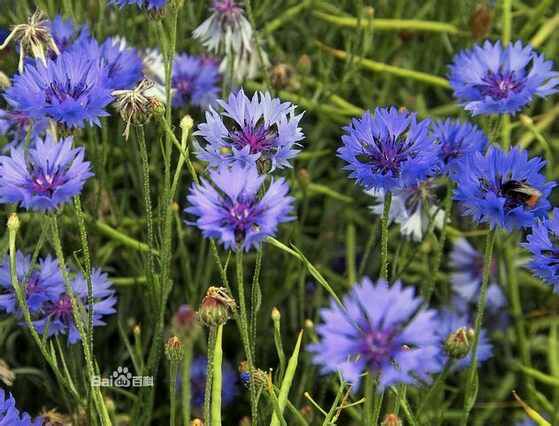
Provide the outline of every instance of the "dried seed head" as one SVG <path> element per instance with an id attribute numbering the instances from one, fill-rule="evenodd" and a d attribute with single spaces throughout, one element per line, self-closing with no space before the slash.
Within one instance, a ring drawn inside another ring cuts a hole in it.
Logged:
<path id="1" fill-rule="evenodd" d="M 231 313 L 236 310 L 236 303 L 225 288 L 219 287 L 210 287 L 207 292 L 197 313 L 197 318 L 205 325 L 209 327 L 220 325 L 225 323 L 231 317 Z"/>
<path id="2" fill-rule="evenodd" d="M 381 426 L 402 426 L 403 424 L 402 420 L 395 414 L 391 413 L 386 415 L 381 424 Z"/>
<path id="3" fill-rule="evenodd" d="M 27 23 L 13 26 L 11 32 L 0 47 L 0 50 L 6 48 L 10 41 L 13 39 L 19 42 L 20 46 L 20 55 L 18 68 L 20 73 L 23 71 L 23 65 L 25 54 L 30 54 L 35 58 L 39 59 L 46 65 L 47 52 L 50 50 L 56 54 L 60 54 L 59 50 L 51 34 L 49 22 L 45 14 L 38 9 L 31 17 L 29 17 Z"/>

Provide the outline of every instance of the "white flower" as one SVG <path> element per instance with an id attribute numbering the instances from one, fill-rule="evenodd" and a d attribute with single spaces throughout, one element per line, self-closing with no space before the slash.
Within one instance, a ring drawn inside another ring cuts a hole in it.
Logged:
<path id="1" fill-rule="evenodd" d="M 144 73 L 145 77 L 153 82 L 153 86 L 147 91 L 143 93 L 147 96 L 151 96 L 164 103 L 166 102 L 165 85 L 165 67 L 162 54 L 156 49 L 148 49 L 144 52 L 143 57 Z"/>

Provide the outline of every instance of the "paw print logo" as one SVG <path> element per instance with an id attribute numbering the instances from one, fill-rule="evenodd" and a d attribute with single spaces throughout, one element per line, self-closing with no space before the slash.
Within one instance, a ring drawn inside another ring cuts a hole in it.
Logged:
<path id="1" fill-rule="evenodd" d="M 132 373 L 128 369 L 127 367 L 119 367 L 112 373 L 113 379 L 113 385 L 117 387 L 121 387 L 125 388 L 131 386 Z"/>

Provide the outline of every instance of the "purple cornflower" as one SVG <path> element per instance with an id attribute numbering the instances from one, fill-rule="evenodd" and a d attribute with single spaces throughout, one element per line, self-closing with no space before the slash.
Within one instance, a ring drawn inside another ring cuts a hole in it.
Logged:
<path id="1" fill-rule="evenodd" d="M 19 204 L 28 210 L 45 211 L 51 211 L 66 203 L 74 196 L 80 193 L 85 183 L 93 174 L 90 170 L 90 163 L 84 160 L 84 148 L 72 148 L 72 137 L 57 141 L 52 136 L 48 135 L 43 139 L 37 138 L 33 147 L 26 151 L 24 146 L 10 149 L 10 156 L 0 156 L 0 202 Z"/>
<path id="2" fill-rule="evenodd" d="M 28 413 L 19 411 L 16 406 L 16 402 L 12 395 L 8 392 L 0 388 L 0 426 L 39 426 L 43 425 L 43 419 L 39 417 L 32 419 Z"/>
<path id="3" fill-rule="evenodd" d="M 460 164 L 454 178 L 457 184 L 455 199 L 462 203 L 467 214 L 473 217 L 474 221 L 488 224 L 491 228 L 500 227 L 510 230 L 528 227 L 532 225 L 536 219 L 544 217 L 550 208 L 548 197 L 555 183 L 547 181 L 540 171 L 546 164 L 538 156 L 529 160 L 527 151 L 515 149 L 505 152 L 499 148 L 493 146 L 488 149 L 487 154 L 475 153 Z"/>
<path id="4" fill-rule="evenodd" d="M 110 90 L 118 90 L 129 89 L 135 86 L 143 76 L 143 63 L 138 54 L 136 49 L 127 47 L 126 40 L 119 38 L 108 38 L 100 45 L 95 39 L 91 37 L 76 44 L 71 48 L 75 52 L 79 52 L 86 57 L 91 59 L 96 58 L 104 69 L 107 76 L 106 84 Z"/>
<path id="5" fill-rule="evenodd" d="M 27 305 L 31 314 L 39 312 L 47 301 L 55 300 L 64 292 L 64 283 L 62 275 L 56 260 L 49 256 L 43 259 L 38 259 L 36 267 L 32 268 L 31 261 L 31 257 L 24 254 L 18 251 L 16 255 L 16 267 L 18 283 L 24 291 Z M 0 309 L 9 314 L 15 314 L 19 317 L 22 316 L 11 281 L 9 257 L 5 256 L 0 266 Z"/>
<path id="6" fill-rule="evenodd" d="M 207 372 L 207 358 L 203 356 L 196 356 L 192 362 L 191 369 L 191 405 L 198 409 L 202 408 L 204 403 L 205 388 Z M 224 361 L 222 365 L 222 406 L 225 407 L 231 404 L 237 395 L 238 393 L 237 383 L 238 379 L 237 374 L 229 362 Z"/>
<path id="7" fill-rule="evenodd" d="M 451 174 L 456 172 L 457 166 L 468 156 L 476 152 L 483 152 L 488 144 L 488 140 L 483 132 L 480 128 L 473 124 L 450 119 L 433 123 L 433 136 L 440 146 L 439 152 L 440 170 L 442 174 Z"/>
<path id="8" fill-rule="evenodd" d="M 288 102 L 282 103 L 278 98 L 272 98 L 269 93 L 256 93 L 250 100 L 241 89 L 237 94 L 231 94 L 227 102 L 221 100 L 217 101 L 224 111 L 220 114 L 211 107 L 206 113 L 206 122 L 199 125 L 198 131 L 194 134 L 205 139 L 206 145 L 197 147 L 197 154 L 200 159 L 208 162 L 210 166 L 217 168 L 225 164 L 240 164 L 244 166 L 257 163 L 260 170 L 266 171 L 278 168 L 291 167 L 289 160 L 295 157 L 298 153 L 298 144 L 304 137 L 299 124 L 302 114 L 296 115 L 295 110 L 296 106 Z"/>
<path id="9" fill-rule="evenodd" d="M 112 101 L 110 88 L 107 83 L 107 68 L 93 58 L 89 58 L 79 51 L 68 51 L 63 53 L 55 59 L 47 59 L 45 64 L 39 61 L 26 66 L 24 72 L 15 76 L 13 80 L 13 84 L 5 93 L 6 100 L 15 108 L 33 118 L 38 119 L 50 118 L 70 128 L 83 127 L 86 121 L 91 124 L 100 125 L 99 117 L 108 115 L 104 108 Z"/>
<path id="10" fill-rule="evenodd" d="M 494 44 L 486 40 L 482 46 L 476 45 L 472 49 L 463 51 L 456 55 L 450 69 L 449 79 L 456 96 L 463 106 L 474 115 L 485 115 L 492 114 L 515 113 L 531 102 L 534 96 L 544 97 L 557 92 L 559 83 L 559 73 L 552 71 L 552 61 L 545 61 L 544 56 L 533 49 L 530 45 L 524 46 L 520 40 L 503 48 L 499 40 Z"/>
<path id="11" fill-rule="evenodd" d="M 65 292 L 56 299 L 47 301 L 43 307 L 40 318 L 33 322 L 40 334 L 44 332 L 46 327 L 48 327 L 48 336 L 67 334 L 69 344 L 73 344 L 80 340 L 79 332 L 74 321 L 72 302 L 69 294 Z M 106 324 L 103 319 L 106 316 L 116 312 L 115 306 L 117 301 L 116 295 L 108 276 L 99 269 L 94 268 L 91 273 L 91 278 L 94 302 L 93 307 L 93 326 L 101 326 Z M 87 312 L 90 308 L 87 302 L 88 296 L 88 288 L 86 278 L 79 272 L 73 280 L 72 287 L 77 301 L 82 304 Z"/>
<path id="12" fill-rule="evenodd" d="M 522 244 L 525 248 L 529 250 L 533 257 L 529 265 L 530 270 L 537 276 L 551 285 L 554 292 L 559 293 L 559 209 L 553 209 L 553 217 L 550 219 L 545 219 L 537 223 L 532 226 L 532 233 L 527 238 L 527 242 Z"/>
<path id="13" fill-rule="evenodd" d="M 116 5 L 121 8 L 130 5 L 135 5 L 139 7 L 145 8 L 149 10 L 159 10 L 163 8 L 167 4 L 167 0 L 109 0 L 109 4 Z"/>
<path id="14" fill-rule="evenodd" d="M 435 195 L 436 187 L 433 179 L 426 179 L 411 186 L 395 190 L 393 194 L 389 215 L 389 220 L 399 224 L 401 234 L 417 242 L 421 241 L 432 220 L 435 228 L 440 229 L 444 222 L 444 211 L 435 204 L 436 199 Z M 373 189 L 366 192 L 375 199 L 375 203 L 371 206 L 371 210 L 375 215 L 382 216 L 384 208 L 385 192 L 381 189 Z"/>
<path id="15" fill-rule="evenodd" d="M 194 215 L 196 219 L 186 224 L 198 227 L 206 238 L 217 238 L 227 249 L 236 250 L 240 247 L 246 251 L 258 245 L 263 239 L 276 233 L 278 224 L 292 220 L 293 198 L 288 196 L 289 186 L 283 178 L 272 180 L 264 194 L 260 198 L 259 191 L 265 180 L 265 176 L 259 176 L 255 167 L 243 168 L 239 166 L 210 171 L 210 181 L 202 179 L 201 185 L 193 185 L 187 198 L 190 205 L 184 212 Z"/>
<path id="16" fill-rule="evenodd" d="M 379 390 L 400 383 L 412 384 L 420 380 L 429 380 L 430 374 L 440 371 L 440 344 L 436 331 L 438 324 L 435 310 L 419 310 L 422 303 L 421 297 L 415 297 L 413 288 L 403 288 L 399 280 L 390 287 L 383 279 L 374 284 L 366 276 L 361 282 L 354 285 L 351 292 L 343 298 L 344 309 L 332 300 L 330 306 L 321 310 L 321 317 L 324 323 L 316 327 L 321 342 L 309 346 L 314 363 L 320 365 L 322 373 L 331 373 L 340 372 L 345 380 L 358 389 L 363 373 L 373 374 L 379 381 Z"/>
<path id="17" fill-rule="evenodd" d="M 218 67 L 215 62 L 202 57 L 192 56 L 186 54 L 176 55 L 174 62 L 172 78 L 172 87 L 176 90 L 173 101 L 175 106 L 180 107 L 187 105 L 193 105 L 205 108 L 215 104 L 220 89 L 219 85 L 220 76 Z"/>
<path id="18" fill-rule="evenodd" d="M 467 316 L 444 310 L 438 314 L 439 327 L 437 327 L 436 332 L 439 338 L 440 345 L 443 347 L 447 339 L 450 334 L 455 332 L 461 328 L 473 328 L 473 322 L 469 320 Z M 493 356 L 493 347 L 487 336 L 487 332 L 482 328 L 480 333 L 477 350 L 477 362 L 478 368 L 480 364 Z M 453 365 L 455 369 L 464 369 L 470 366 L 472 361 L 472 350 L 465 357 L 455 361 Z M 443 366 L 448 360 L 448 356 L 444 351 L 440 353 L 440 362 Z"/>
<path id="19" fill-rule="evenodd" d="M 51 34 L 60 52 L 64 52 L 74 44 L 74 43 L 79 44 L 91 37 L 89 29 L 86 25 L 77 28 L 71 18 L 64 19 L 58 14 L 50 23 L 50 28 Z"/>
<path id="20" fill-rule="evenodd" d="M 367 110 L 361 118 L 352 120 L 351 124 L 344 128 L 345 133 L 342 137 L 342 145 L 337 152 L 339 157 L 347 163 L 344 169 L 350 171 L 350 176 L 367 189 L 381 189 L 385 191 L 391 191 L 411 186 L 431 175 L 437 164 L 437 158 L 438 150 L 429 132 L 430 121 L 426 120 L 417 122 L 416 114 L 398 110 L 394 107 L 388 108 L 377 108 L 373 114 Z"/>

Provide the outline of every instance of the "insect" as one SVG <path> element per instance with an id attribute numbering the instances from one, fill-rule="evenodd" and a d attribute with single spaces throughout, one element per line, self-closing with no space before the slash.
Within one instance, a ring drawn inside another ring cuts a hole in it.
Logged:
<path id="1" fill-rule="evenodd" d="M 523 204 L 527 207 L 534 208 L 543 194 L 537 189 L 532 187 L 526 183 L 514 180 L 511 180 L 504 183 L 502 187 L 502 191 L 504 195 L 511 199 L 515 202 L 519 204 Z"/>

